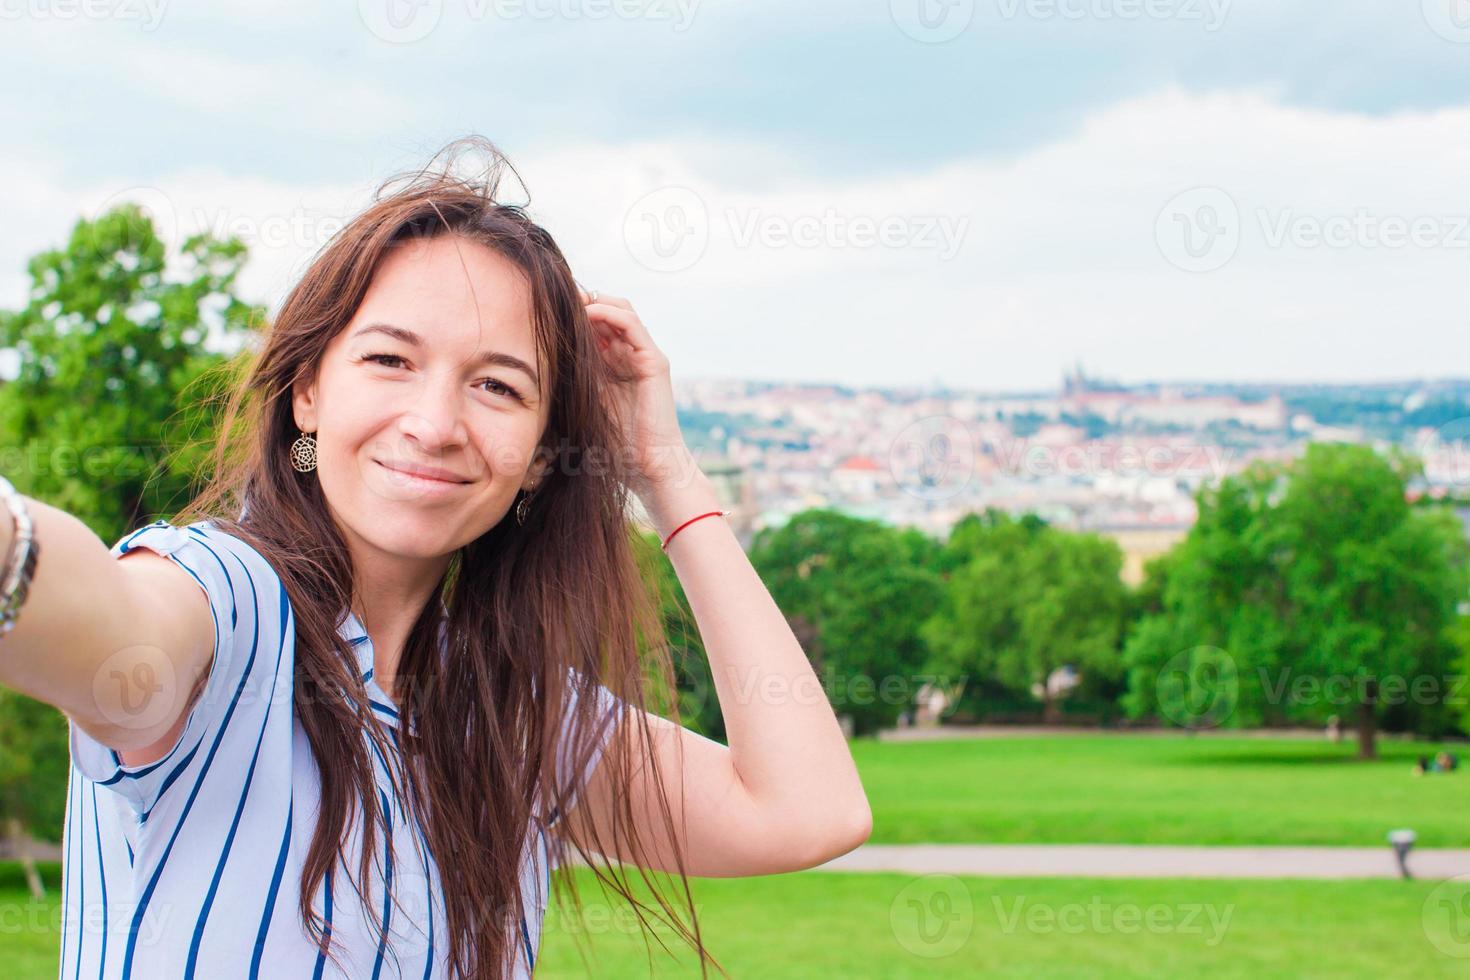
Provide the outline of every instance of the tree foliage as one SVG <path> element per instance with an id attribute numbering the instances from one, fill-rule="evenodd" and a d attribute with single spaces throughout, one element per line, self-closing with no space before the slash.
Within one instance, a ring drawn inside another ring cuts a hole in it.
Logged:
<path id="1" fill-rule="evenodd" d="M 264 313 L 234 296 L 236 278 L 246 258 L 245 246 L 236 240 L 221 242 L 202 234 L 183 242 L 180 269 L 166 270 L 166 252 L 147 215 L 131 203 L 75 226 L 66 247 L 37 254 L 28 264 L 32 284 L 29 302 L 21 311 L 0 313 L 0 347 L 13 348 L 19 355 L 19 375 L 0 389 L 0 445 L 7 446 L 6 473 L 19 490 L 75 515 L 101 536 L 120 533 L 169 508 L 186 495 L 212 438 L 206 399 L 223 378 L 224 356 L 204 348 L 211 330 L 220 338 L 236 335 Z"/>
<path id="2" fill-rule="evenodd" d="M 1383 457 L 1364 445 L 1314 444 L 1292 464 L 1259 462 L 1197 495 L 1199 518 L 1184 542 L 1157 571 L 1163 578 L 1158 611 L 1143 617 L 1130 633 L 1125 653 L 1130 669 L 1129 710 L 1136 715 L 1153 712 L 1180 725 L 1237 725 L 1324 720 L 1328 715 L 1352 711 L 1358 720 L 1361 755 L 1372 757 L 1378 716 L 1391 684 L 1394 699 L 1423 699 L 1428 689 L 1442 691 L 1452 649 L 1447 631 L 1466 592 L 1466 546 L 1460 524 L 1444 511 L 1410 508 L 1404 491 L 1415 466 L 1406 456 Z"/>
<path id="3" fill-rule="evenodd" d="M 1120 576 L 1123 554 L 1114 541 L 1097 535 L 1058 530 L 1030 515 L 1017 519 L 991 509 L 982 515 L 971 515 L 957 523 L 946 544 L 946 564 L 951 567 L 943 603 L 922 630 L 941 668 L 997 680 L 1022 696 L 1040 690 L 1044 717 L 1050 723 L 1060 719 L 1060 705 L 1049 683 L 1055 671 L 1069 666 L 1085 677 L 1114 678 L 1120 676 L 1119 645 L 1128 595 Z"/>
<path id="4" fill-rule="evenodd" d="M 939 544 L 916 529 L 903 529 L 826 510 L 807 510 L 793 516 L 784 526 L 762 530 L 751 545 L 750 560 L 804 648 L 837 713 L 851 716 L 856 734 L 867 734 L 894 723 L 909 707 L 923 681 L 930 654 L 919 633 L 923 621 L 938 602 L 943 590 L 938 572 Z"/>
<path id="5" fill-rule="evenodd" d="M 226 357 L 204 347 L 211 331 L 224 342 L 264 313 L 235 296 L 236 279 L 247 255 L 241 242 L 196 235 L 183 243 L 177 268 L 167 269 L 166 249 L 145 213 L 131 203 L 75 225 L 65 246 L 38 254 L 27 263 L 31 282 L 28 304 L 20 311 L 0 311 L 0 346 L 18 354 L 18 375 L 0 388 L 0 469 L 20 492 L 73 514 L 109 545 L 131 529 L 170 512 L 198 475 L 215 430 L 209 402 L 226 379 Z M 0 807 L 38 837 L 56 839 L 65 795 L 66 722 L 56 710 L 7 690 L 0 707 Z M 53 770 L 62 759 L 61 778 Z"/>

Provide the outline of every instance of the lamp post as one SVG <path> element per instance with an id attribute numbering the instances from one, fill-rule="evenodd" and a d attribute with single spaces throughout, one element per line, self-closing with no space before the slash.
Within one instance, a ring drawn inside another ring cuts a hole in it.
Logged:
<path id="1" fill-rule="evenodd" d="M 1407 857 L 1416 840 L 1416 833 L 1410 828 L 1391 830 L 1387 836 L 1394 850 L 1402 877 L 1408 879 L 1412 877 L 1407 865 Z"/>

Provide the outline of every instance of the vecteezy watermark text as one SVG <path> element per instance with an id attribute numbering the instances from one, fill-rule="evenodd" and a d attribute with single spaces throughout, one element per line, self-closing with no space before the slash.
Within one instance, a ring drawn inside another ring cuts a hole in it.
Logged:
<path id="1" fill-rule="evenodd" d="M 1232 0 L 998 0 L 998 8 L 1002 18 L 1008 21 L 1023 18 L 1035 20 L 1160 21 L 1199 22 L 1207 32 L 1217 31 L 1223 26 L 1231 8 Z"/>
<path id="2" fill-rule="evenodd" d="M 1036 934 L 1115 934 L 1130 935 L 1142 933 L 1201 936 L 1206 946 L 1216 947 L 1225 937 L 1235 908 L 1233 903 L 1219 905 L 1212 903 L 1153 903 L 1144 905 L 1128 902 L 1112 902 L 1095 895 L 1085 902 L 1054 903 L 1033 901 L 1022 895 L 1007 903 L 999 896 L 992 896 L 992 904 L 1002 932 L 1009 935 L 1021 931 Z"/>
<path id="3" fill-rule="evenodd" d="M 162 21 L 167 5 L 166 0 L 0 0 L 0 21 L 17 21 L 22 19 L 63 21 L 84 20 L 99 20 L 140 21 L 144 31 L 150 32 L 156 29 Z"/>

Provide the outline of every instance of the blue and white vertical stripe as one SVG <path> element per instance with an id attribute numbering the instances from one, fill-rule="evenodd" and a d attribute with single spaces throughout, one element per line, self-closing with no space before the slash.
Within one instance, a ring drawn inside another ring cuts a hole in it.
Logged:
<path id="1" fill-rule="evenodd" d="M 205 521 L 181 528 L 159 521 L 124 538 L 111 549 L 115 556 L 141 546 L 172 558 L 198 582 L 210 602 L 216 630 L 216 654 L 206 685 L 176 745 L 157 763 L 131 767 L 77 726 L 71 725 L 71 767 L 64 835 L 63 931 L 59 975 L 62 980 L 253 977 L 446 977 L 443 891 L 421 827 L 410 824 L 378 758 L 379 802 L 391 819 L 396 862 L 389 868 L 380 857 L 366 899 L 389 924 L 388 942 L 383 943 L 339 865 L 334 892 L 320 888 L 313 905 L 328 921 L 345 974 L 318 953 L 297 913 L 298 886 L 321 795 L 317 769 L 293 706 L 295 623 L 282 582 L 264 558 L 246 543 Z M 543 832 L 533 825 L 527 834 L 520 881 L 528 916 L 521 925 L 520 977 L 530 977 L 539 945 L 554 856 Z M 340 631 L 355 649 L 373 708 L 396 735 L 398 709 L 372 678 L 373 645 L 355 616 L 347 613 Z M 355 872 L 362 831 L 360 817 L 343 846 Z M 609 711 L 623 706 L 604 688 L 599 689 Z M 389 881 L 398 901 L 385 905 Z"/>

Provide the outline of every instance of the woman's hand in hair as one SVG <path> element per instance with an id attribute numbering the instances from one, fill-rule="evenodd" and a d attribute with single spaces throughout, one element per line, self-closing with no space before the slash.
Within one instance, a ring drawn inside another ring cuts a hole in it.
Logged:
<path id="1" fill-rule="evenodd" d="M 578 287 L 594 336 L 611 382 L 611 408 L 621 427 L 629 456 L 621 480 L 647 504 L 654 494 L 688 483 L 697 469 L 677 423 L 669 360 L 657 346 L 628 299 L 599 293 L 596 302 L 588 303 L 589 295 Z"/>

